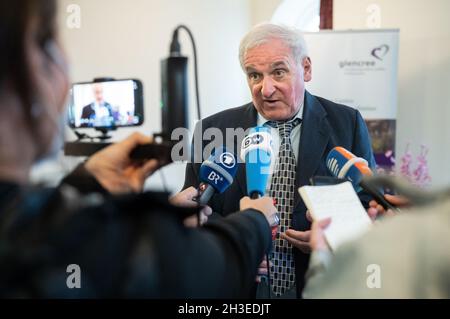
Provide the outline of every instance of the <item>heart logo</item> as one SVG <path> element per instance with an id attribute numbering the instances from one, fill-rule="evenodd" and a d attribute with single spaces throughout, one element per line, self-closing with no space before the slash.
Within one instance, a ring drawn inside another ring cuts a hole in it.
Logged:
<path id="1" fill-rule="evenodd" d="M 387 45 L 382 45 L 378 47 L 373 49 L 371 53 L 371 55 L 375 57 L 376 58 L 381 61 L 385 55 L 389 52 L 389 46 Z"/>

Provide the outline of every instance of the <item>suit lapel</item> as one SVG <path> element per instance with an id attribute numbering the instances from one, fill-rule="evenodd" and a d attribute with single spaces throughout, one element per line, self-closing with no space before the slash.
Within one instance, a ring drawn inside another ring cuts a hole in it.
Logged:
<path id="1" fill-rule="evenodd" d="M 244 112 L 245 112 L 242 117 L 241 122 L 237 127 L 241 127 L 245 130 L 256 126 L 257 122 L 257 112 L 255 108 L 251 102 L 245 107 Z M 246 175 L 245 163 L 242 163 L 238 169 L 236 175 L 236 179 L 239 186 L 241 188 L 242 194 L 247 194 Z M 238 141 L 237 150 L 237 154 L 240 158 L 240 149 L 242 141 Z"/>
<path id="2" fill-rule="evenodd" d="M 297 190 L 300 186 L 309 185 L 309 178 L 314 175 L 323 157 L 330 135 L 330 127 L 326 117 L 327 113 L 316 97 L 315 97 L 305 90 L 305 99 L 301 132 L 298 156 L 298 160 L 294 195 L 294 207 L 297 207 L 300 201 L 300 197 Z"/>

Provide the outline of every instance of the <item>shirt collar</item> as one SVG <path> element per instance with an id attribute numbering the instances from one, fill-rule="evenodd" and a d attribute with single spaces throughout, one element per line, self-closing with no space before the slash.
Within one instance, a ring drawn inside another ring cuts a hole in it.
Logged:
<path id="1" fill-rule="evenodd" d="M 258 112 L 257 115 L 257 126 L 262 126 L 268 122 L 270 121 L 266 119 Z M 303 108 L 304 104 L 302 104 L 299 109 L 297 113 L 292 119 L 293 119 L 297 118 L 302 119 L 303 115 Z"/>

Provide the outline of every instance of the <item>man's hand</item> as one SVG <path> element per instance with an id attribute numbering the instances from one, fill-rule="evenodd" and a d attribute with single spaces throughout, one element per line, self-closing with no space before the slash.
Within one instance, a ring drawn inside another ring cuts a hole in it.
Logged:
<path id="1" fill-rule="evenodd" d="M 198 195 L 198 190 L 193 187 L 189 187 L 183 191 L 172 196 L 169 200 L 171 204 L 175 206 L 189 208 L 193 208 L 197 207 L 198 203 L 192 200 Z M 208 206 L 203 206 L 200 212 L 200 226 L 207 222 L 208 218 L 212 213 L 212 209 Z M 198 216 L 194 215 L 189 217 L 184 220 L 184 225 L 187 227 L 191 227 L 193 228 L 198 226 Z"/>
<path id="2" fill-rule="evenodd" d="M 265 216 L 269 224 L 272 225 L 274 221 L 274 218 L 277 212 L 277 210 L 274 205 L 273 203 L 273 199 L 269 197 L 262 197 L 258 199 L 253 200 L 248 197 L 243 197 L 240 201 L 240 211 L 243 211 L 247 209 L 253 209 L 262 212 Z"/>
<path id="3" fill-rule="evenodd" d="M 285 239 L 286 240 L 296 248 L 300 250 L 305 253 L 309 253 L 311 252 L 310 241 L 311 235 L 311 231 L 298 231 L 291 229 L 290 229 L 283 233 L 280 234 L 281 238 Z M 312 218 L 309 212 L 307 210 L 306 215 L 307 219 L 311 222 L 312 222 Z"/>
<path id="4" fill-rule="evenodd" d="M 372 220 L 373 221 L 378 217 L 388 216 L 392 216 L 396 213 L 391 210 L 386 210 L 374 200 L 372 200 L 369 204 L 369 208 L 367 212 L 369 216 Z M 405 198 L 401 196 L 396 195 L 392 195 L 386 194 L 384 197 L 388 202 L 397 207 L 405 207 L 409 205 L 409 201 Z"/>
<path id="5" fill-rule="evenodd" d="M 119 143 L 114 144 L 102 150 L 95 154 L 86 162 L 85 167 L 98 181 L 105 189 L 114 194 L 133 192 L 138 192 L 142 191 L 145 180 L 156 170 L 160 167 L 157 160 L 153 159 L 145 161 L 133 161 L 130 157 L 130 153 L 134 150 L 136 146 L 151 143 L 153 139 L 139 133 L 135 133 Z"/>
<path id="6" fill-rule="evenodd" d="M 283 233 L 280 234 L 281 238 L 285 239 L 286 240 L 296 248 L 300 250 L 304 253 L 309 253 L 311 252 L 310 241 L 311 231 L 298 231 L 291 229 L 290 229 Z"/>

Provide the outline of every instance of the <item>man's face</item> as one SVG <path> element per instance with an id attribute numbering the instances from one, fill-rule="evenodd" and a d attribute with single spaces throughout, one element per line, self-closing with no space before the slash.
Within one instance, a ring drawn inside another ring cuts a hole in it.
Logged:
<path id="1" fill-rule="evenodd" d="M 265 119 L 279 121 L 291 119 L 298 111 L 300 106 L 303 102 L 305 89 L 304 82 L 311 81 L 311 64 L 309 58 L 306 58 L 302 61 L 295 61 L 291 49 L 280 40 L 275 39 L 254 48 L 248 50 L 244 58 L 244 68 L 247 75 L 247 80 L 252 94 L 253 102 L 257 110 Z"/>
<path id="2" fill-rule="evenodd" d="M 94 85 L 94 92 L 95 100 L 99 103 L 101 103 L 103 100 L 103 87 L 100 85 Z"/>

